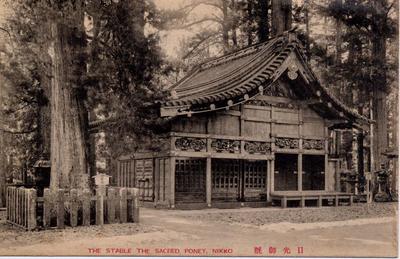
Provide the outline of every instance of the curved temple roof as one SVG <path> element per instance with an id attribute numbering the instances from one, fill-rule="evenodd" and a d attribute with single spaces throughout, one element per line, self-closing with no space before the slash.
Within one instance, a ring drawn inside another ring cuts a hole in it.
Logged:
<path id="1" fill-rule="evenodd" d="M 344 104 L 333 95 L 328 89 L 321 85 L 307 63 L 304 48 L 299 40 L 293 32 L 285 32 L 283 35 L 273 38 L 266 42 L 251 46 L 221 57 L 203 63 L 195 68 L 185 77 L 171 88 L 174 98 L 163 104 L 161 108 L 161 116 L 191 115 L 193 113 L 206 112 L 226 108 L 247 101 L 262 93 L 286 72 L 290 81 L 302 79 L 301 89 L 296 90 L 303 100 L 318 99 L 317 103 L 310 105 L 311 108 L 326 109 L 333 118 L 344 118 L 356 122 L 366 123 L 372 122 Z"/>

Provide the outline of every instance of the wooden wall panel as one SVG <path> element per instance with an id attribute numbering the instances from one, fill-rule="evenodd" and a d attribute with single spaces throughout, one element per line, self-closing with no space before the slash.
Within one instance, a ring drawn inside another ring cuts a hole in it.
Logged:
<path id="1" fill-rule="evenodd" d="M 209 133 L 211 134 L 222 135 L 239 136 L 240 132 L 240 117 L 236 116 L 229 115 L 217 114 L 217 116 L 214 116 L 210 117 L 209 128 Z"/>
<path id="2" fill-rule="evenodd" d="M 309 108 L 303 108 L 303 120 L 306 121 L 312 120 L 315 119 L 322 119 L 315 111 Z"/>
<path id="3" fill-rule="evenodd" d="M 184 117 L 180 118 L 173 123 L 172 127 L 172 131 L 177 132 L 199 133 L 201 133 L 205 134 L 207 131 L 207 118 L 198 116 L 194 116 L 196 117 L 186 118 Z"/>
<path id="4" fill-rule="evenodd" d="M 243 136 L 247 137 L 262 138 L 262 139 L 269 138 L 270 134 L 270 123 L 260 122 L 245 121 L 244 125 L 244 129 Z"/>
<path id="5" fill-rule="evenodd" d="M 275 124 L 273 130 L 274 130 L 273 134 L 283 135 L 298 136 L 299 131 L 299 127 L 298 125 L 284 124 Z"/>
<path id="6" fill-rule="evenodd" d="M 262 119 L 270 119 L 271 115 L 271 112 L 268 110 L 257 109 L 245 108 L 243 111 L 243 115 L 246 117 L 250 117 Z"/>
<path id="7" fill-rule="evenodd" d="M 289 121 L 298 122 L 299 114 L 297 109 L 293 109 L 281 110 L 276 109 L 274 112 L 273 117 L 273 119 L 276 119 L 279 123 L 279 120 L 285 121 Z"/>
<path id="8" fill-rule="evenodd" d="M 316 121 L 314 122 L 305 122 L 302 129 L 304 137 L 305 136 L 320 137 L 324 137 L 324 124 L 325 123 Z"/>

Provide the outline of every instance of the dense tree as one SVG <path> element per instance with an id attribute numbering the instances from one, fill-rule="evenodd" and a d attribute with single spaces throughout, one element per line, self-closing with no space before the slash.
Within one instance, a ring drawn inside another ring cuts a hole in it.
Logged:
<path id="1" fill-rule="evenodd" d="M 329 5 L 327 10 L 329 15 L 341 21 L 348 29 L 347 35 L 343 35 L 343 39 L 349 43 L 349 55 L 346 63 L 341 66 L 342 74 L 345 78 L 348 78 L 352 85 L 358 87 L 359 97 L 371 96 L 372 104 L 373 117 L 376 122 L 374 126 L 373 152 L 375 160 L 374 166 L 375 170 L 384 159 L 382 155 L 386 150 L 388 146 L 387 139 L 387 123 L 386 96 L 389 91 L 387 80 L 388 73 L 391 68 L 386 59 L 387 53 L 387 39 L 394 36 L 396 26 L 392 16 L 394 2 L 387 0 L 358 0 L 356 1 L 337 1 L 333 2 Z M 368 98 L 362 99 L 358 98 L 357 102 L 364 103 L 368 103 Z"/>
<path id="2" fill-rule="evenodd" d="M 121 1 L 104 5 L 90 5 L 88 9 L 89 18 L 93 25 L 88 35 L 91 35 L 89 64 L 90 64 L 87 84 L 89 91 L 89 105 L 99 118 L 124 118 L 119 120 L 113 120 L 103 129 L 108 133 L 107 137 L 110 143 L 118 144 L 127 139 L 136 139 L 137 135 L 149 136 L 156 130 L 162 130 L 162 121 L 158 119 L 156 106 L 154 104 L 161 101 L 166 97 L 166 93 L 162 86 L 161 81 L 168 68 L 162 62 L 157 33 L 145 33 L 145 27 L 159 22 L 155 7 L 152 2 L 143 1 Z M 135 149 L 139 144 L 134 145 L 119 145 L 123 147 L 128 147 Z M 114 155 L 121 153 L 123 148 L 119 152 L 114 148 Z M 120 141 L 116 141 L 119 137 Z"/>
<path id="3" fill-rule="evenodd" d="M 35 105 L 37 114 L 29 117 L 33 120 L 30 130 L 43 134 L 43 122 L 38 114 L 41 106 L 50 105 L 51 111 L 51 161 L 52 167 L 51 188 L 87 188 L 89 184 L 88 163 L 88 118 L 89 110 L 94 120 L 98 114 L 104 117 L 113 117 L 113 124 L 103 128 L 113 129 L 120 134 L 127 132 L 150 134 L 154 125 L 153 120 L 156 116 L 155 100 L 161 100 L 165 95 L 158 81 L 162 65 L 155 35 L 144 33 L 144 25 L 155 18 L 154 8 L 151 3 L 143 1 L 61 1 L 50 2 L 38 0 L 39 1 L 17 1 L 12 3 L 15 14 L 8 24 L 17 47 L 14 57 L 17 68 L 22 67 L 21 72 L 2 62 L 1 73 L 10 80 L 16 91 L 10 95 L 10 99 L 17 99 L 22 104 L 26 98 L 30 106 Z M 92 31 L 88 27 L 89 19 L 93 19 Z M 18 107 L 16 101 L 10 107 Z M 30 120 L 20 119 L 25 123 Z M 10 113 L 15 116 L 15 112 Z"/>

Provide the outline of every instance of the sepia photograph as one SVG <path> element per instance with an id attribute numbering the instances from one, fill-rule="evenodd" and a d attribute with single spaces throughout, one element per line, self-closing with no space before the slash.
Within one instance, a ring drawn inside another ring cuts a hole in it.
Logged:
<path id="1" fill-rule="evenodd" d="M 399 258 L 398 230 L 399 76 L 399 2 L 395 0 L 0 0 L 0 256 L 215 257 L 280 257 Z"/>

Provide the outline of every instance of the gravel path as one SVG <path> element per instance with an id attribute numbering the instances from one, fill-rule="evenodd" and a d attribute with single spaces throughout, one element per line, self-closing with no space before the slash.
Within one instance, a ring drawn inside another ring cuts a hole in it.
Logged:
<path id="1" fill-rule="evenodd" d="M 397 215 L 398 207 L 397 203 L 376 203 L 368 204 L 363 203 L 359 204 L 355 204 L 352 206 L 326 207 L 320 208 L 301 208 L 273 209 L 260 211 L 258 210 L 253 211 L 250 209 L 246 209 L 242 212 L 237 210 L 233 212 L 225 211 L 221 210 L 218 214 L 214 212 L 197 214 L 187 214 L 181 216 L 188 219 L 196 220 L 219 221 L 217 222 L 235 223 L 248 224 L 257 226 L 261 226 L 266 224 L 283 222 L 300 223 L 326 222 L 368 218 L 393 217 Z"/>
<path id="2" fill-rule="evenodd" d="M 191 211 L 149 209 L 143 208 L 141 212 L 141 224 L 123 224 L 70 228 L 59 230 L 36 231 L 32 232 L 24 231 L 6 224 L 4 217 L 4 213 L 0 211 L 0 255 L 93 255 L 88 248 L 102 249 L 97 255 L 156 255 L 178 255 L 182 256 L 195 255 L 186 253 L 184 249 L 191 248 L 200 249 L 206 251 L 204 255 L 220 256 L 245 255 L 254 255 L 254 246 L 262 246 L 266 257 L 269 245 L 278 248 L 276 255 L 283 256 L 283 247 L 291 247 L 294 256 L 298 246 L 304 247 L 304 256 L 373 256 L 378 257 L 397 256 L 397 226 L 395 218 L 397 211 L 397 203 L 378 203 L 376 204 L 357 204 L 353 206 L 314 208 L 291 208 L 283 209 L 274 207 L 262 208 L 216 209 L 195 210 Z M 117 248 L 130 249 L 128 254 L 108 253 L 108 248 Z M 180 250 L 178 254 L 167 252 L 156 252 L 159 248 L 166 249 L 172 248 Z M 221 248 L 232 249 L 232 254 L 226 254 L 219 252 Z M 139 252 L 138 248 L 148 249 L 149 253 Z"/>
<path id="3" fill-rule="evenodd" d="M 149 233 L 159 231 L 157 227 L 139 224 L 134 224 L 130 223 L 124 224 L 116 224 L 100 226 L 79 227 L 75 228 L 67 227 L 62 230 L 56 229 L 41 231 L 26 231 L 6 223 L 6 217 L 5 213 L 1 211 L 0 214 L 0 247 L 15 246 L 21 245 L 24 246 L 28 244 L 31 245 L 43 243 L 51 243 L 57 240 L 73 240 L 89 238 L 104 238 L 116 236 L 131 235 L 142 233 Z"/>

